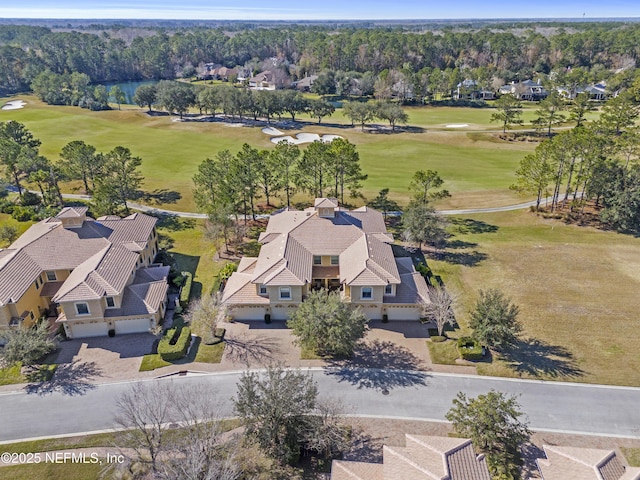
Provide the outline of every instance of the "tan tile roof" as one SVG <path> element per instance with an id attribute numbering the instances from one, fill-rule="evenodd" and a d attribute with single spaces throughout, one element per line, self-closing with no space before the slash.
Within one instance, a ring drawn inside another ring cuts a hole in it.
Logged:
<path id="1" fill-rule="evenodd" d="M 124 290 L 121 307 L 122 308 L 106 309 L 104 316 L 108 318 L 137 316 L 157 313 L 166 296 L 168 285 L 166 280 L 161 281 L 139 284 L 130 285 Z"/>
<path id="2" fill-rule="evenodd" d="M 256 284 L 251 283 L 252 278 L 251 274 L 235 272 L 228 280 L 223 293 L 222 302 L 227 304 L 250 305 L 264 305 L 269 304 L 269 299 L 261 296 L 257 294 Z"/>
<path id="3" fill-rule="evenodd" d="M 314 208 L 338 208 L 339 206 L 338 200 L 335 198 L 316 198 L 314 202 Z"/>
<path id="4" fill-rule="evenodd" d="M 254 273 L 255 267 L 257 261 L 257 257 L 241 257 L 237 270 L 237 271 L 241 273 Z"/>
<path id="5" fill-rule="evenodd" d="M 406 447 L 383 446 L 383 464 L 366 464 L 355 462 L 333 461 L 331 480 L 353 480 L 374 478 L 384 480 L 491 480 L 484 456 L 476 456 L 470 440 L 457 438 L 424 436 L 406 435 Z M 365 465 L 370 465 L 373 469 L 371 473 L 366 469 Z"/>
<path id="6" fill-rule="evenodd" d="M 93 299 L 101 291 L 108 292 L 121 291 L 131 271 L 131 259 L 136 258 L 141 246 L 146 245 L 157 220 L 153 217 L 137 213 L 123 219 L 114 216 L 102 217 L 99 222 L 87 217 L 80 228 L 64 229 L 60 218 L 84 217 L 87 207 L 66 207 L 55 217 L 49 218 L 33 225 L 5 251 L 0 256 L 0 304 L 18 300 L 41 272 L 51 270 L 74 270 L 57 293 L 56 299 L 68 294 L 70 299 L 80 299 L 84 294 Z"/>
<path id="7" fill-rule="evenodd" d="M 543 445 L 547 459 L 537 459 L 538 467 L 544 480 L 636 480 L 640 478 L 640 468 L 625 467 L 621 460 L 613 450 L 609 450 L 573 447 Z"/>
<path id="8" fill-rule="evenodd" d="M 378 464 L 361 462 L 341 461 L 334 460 L 332 463 L 331 480 L 384 480 L 383 473 L 383 464 Z"/>
<path id="9" fill-rule="evenodd" d="M 85 217 L 89 208 L 85 207 L 73 206 L 75 207 L 66 207 L 62 208 L 60 212 L 54 218 L 80 218 Z"/>

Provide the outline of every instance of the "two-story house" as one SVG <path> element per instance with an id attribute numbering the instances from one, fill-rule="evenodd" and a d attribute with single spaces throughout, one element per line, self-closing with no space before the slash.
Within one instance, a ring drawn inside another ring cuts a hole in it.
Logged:
<path id="1" fill-rule="evenodd" d="M 385 315 L 390 320 L 416 320 L 423 316 L 424 305 L 429 302 L 428 288 L 424 279 L 414 268 L 411 257 L 394 257 L 392 248 L 393 238 L 387 230 L 381 213 L 365 206 L 351 211 L 341 208 L 335 198 L 317 198 L 313 206 L 303 211 L 287 208 L 275 213 L 270 217 L 266 230 L 259 238 L 262 246 L 258 257 L 244 257 L 239 264 L 238 271 L 231 276 L 224 290 L 223 301 L 233 318 L 240 320 L 260 320 L 268 313 L 274 321 L 288 319 L 291 313 L 305 298 L 308 293 L 315 289 L 338 291 L 344 300 L 361 308 L 369 319 L 382 319 Z"/>
<path id="2" fill-rule="evenodd" d="M 46 316 L 63 325 L 67 336 L 71 338 L 107 335 L 111 329 L 116 334 L 146 332 L 158 324 L 166 309 L 167 279 L 169 268 L 152 264 L 158 250 L 158 238 L 155 228 L 156 218 L 136 212 L 125 218 L 114 216 L 101 217 L 96 220 L 86 216 L 87 207 L 65 207 L 56 216 L 42 221 L 32 226 L 8 248 L 0 251 L 0 328 L 16 327 L 24 323 L 28 327 L 38 318 Z"/>

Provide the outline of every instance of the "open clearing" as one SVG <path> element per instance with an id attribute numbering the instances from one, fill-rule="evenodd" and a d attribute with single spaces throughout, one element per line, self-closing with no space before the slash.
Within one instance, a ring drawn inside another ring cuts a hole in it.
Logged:
<path id="1" fill-rule="evenodd" d="M 167 115 L 148 116 L 143 109 L 131 108 L 101 112 L 93 112 L 76 107 L 48 106 L 32 96 L 25 96 L 30 108 L 0 112 L 0 121 L 16 120 L 25 124 L 42 142 L 41 153 L 56 160 L 62 147 L 71 140 L 82 140 L 105 152 L 119 145 L 130 148 L 133 154 L 144 159 L 141 169 L 145 179 L 144 189 L 151 194 L 146 203 L 175 210 L 196 211 L 192 196 L 192 177 L 201 161 L 226 148 L 235 153 L 246 142 L 258 148 L 275 148 L 261 127 L 243 126 L 228 129 L 222 122 L 175 122 Z M 514 172 L 521 158 L 535 147 L 533 143 L 499 141 L 489 134 L 461 131 L 437 132 L 426 129 L 427 123 L 409 122 L 416 127 L 416 133 L 363 133 L 359 127 L 336 123 L 333 117 L 319 125 L 315 122 L 302 125 L 305 131 L 277 129 L 293 137 L 298 134 L 338 135 L 357 145 L 364 171 L 370 177 L 363 183 L 363 195 L 371 199 L 383 188 L 390 188 L 392 198 L 404 203 L 408 200 L 410 177 L 417 169 L 432 169 L 439 171 L 453 197 L 439 204 L 441 208 L 496 206 L 522 201 L 507 188 L 513 182 Z M 487 120 L 486 109 L 414 107 L 409 110 L 416 120 L 445 124 L 464 121 L 471 125 L 470 117 L 481 123 Z M 66 186 L 66 191 L 79 190 L 80 184 Z"/>
<path id="2" fill-rule="evenodd" d="M 565 224 L 559 220 L 545 219 L 529 212 L 521 211 L 467 216 L 454 220 L 452 244 L 437 260 L 429 258 L 428 262 L 436 274 L 440 274 L 449 287 L 460 292 L 462 300 L 456 314 L 463 330 L 452 335 L 468 333 L 469 311 L 474 307 L 479 289 L 500 288 L 520 307 L 520 319 L 524 326 L 523 341 L 509 359 L 478 364 L 478 372 L 482 374 L 610 384 L 640 386 L 640 371 L 636 368 L 640 357 L 640 338 L 637 334 L 640 284 L 640 238 Z"/>

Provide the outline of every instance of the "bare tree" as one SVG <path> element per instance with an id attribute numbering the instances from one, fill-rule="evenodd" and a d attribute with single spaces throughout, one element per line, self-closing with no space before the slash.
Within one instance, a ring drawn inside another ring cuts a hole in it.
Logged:
<path id="1" fill-rule="evenodd" d="M 196 333 L 201 336 L 203 343 L 207 344 L 211 344 L 215 343 L 216 339 L 215 335 L 218 322 L 221 316 L 225 314 L 226 309 L 221 302 L 221 296 L 219 292 L 212 294 L 205 294 L 190 305 L 189 310 L 184 319 L 189 322 Z"/>
<path id="2" fill-rule="evenodd" d="M 455 294 L 451 294 L 443 286 L 429 286 L 429 293 L 430 303 L 426 304 L 424 308 L 425 313 L 429 321 L 433 321 L 436 325 L 439 335 L 443 336 L 445 327 L 448 325 L 453 326 L 455 322 L 454 306 L 457 298 Z"/>
<path id="3" fill-rule="evenodd" d="M 240 478 L 242 468 L 236 458 L 240 437 L 225 435 L 218 415 L 219 405 L 210 389 L 201 385 L 175 385 L 173 381 L 158 381 L 156 382 L 135 384 L 119 398 L 116 404 L 118 411 L 116 421 L 123 429 L 116 442 L 129 461 L 129 472 L 136 478 L 146 478 L 178 480 L 202 479 L 209 480 L 235 480 Z"/>

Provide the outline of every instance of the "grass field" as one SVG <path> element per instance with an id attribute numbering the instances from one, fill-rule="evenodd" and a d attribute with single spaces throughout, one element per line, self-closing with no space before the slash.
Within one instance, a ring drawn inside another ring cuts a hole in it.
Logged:
<path id="1" fill-rule="evenodd" d="M 640 386 L 640 372 L 636 367 L 640 358 L 640 338 L 637 334 L 637 314 L 640 304 L 637 294 L 640 289 L 640 238 L 566 224 L 558 220 L 545 219 L 529 212 L 519 212 L 476 215 L 459 219 L 451 226 L 453 247 L 449 248 L 436 259 L 428 258 L 429 264 L 435 273 L 441 275 L 450 288 L 460 293 L 461 301 L 456 314 L 462 329 L 455 336 L 470 333 L 468 327 L 469 311 L 474 307 L 479 289 L 499 288 L 520 306 L 520 319 L 524 326 L 523 341 L 507 358 L 477 365 L 479 373 L 490 375 L 543 378 L 570 381 Z"/>
<path id="2" fill-rule="evenodd" d="M 417 127 L 417 133 L 379 134 L 365 133 L 342 122 L 340 112 L 326 121 L 327 125 L 308 124 L 304 131 L 342 135 L 358 146 L 364 172 L 370 176 L 364 183 L 363 194 L 370 199 L 382 188 L 390 188 L 394 199 L 404 202 L 408 199 L 410 177 L 418 168 L 437 169 L 454 197 L 442 203 L 443 207 L 486 205 L 501 205 L 516 198 L 508 189 L 519 160 L 536 146 L 531 143 L 498 141 L 489 134 L 458 131 L 429 131 L 432 125 L 451 123 L 477 123 L 484 129 L 496 128 L 487 122 L 491 112 L 486 109 L 439 107 L 410 108 L 411 125 Z M 93 112 L 75 107 L 49 106 L 30 96 L 21 96 L 28 104 L 23 110 L 0 111 L 0 121 L 15 120 L 22 122 L 42 141 L 41 153 L 56 160 L 62 147 L 71 140 L 79 139 L 96 146 L 99 151 L 107 151 L 118 145 L 126 146 L 143 159 L 142 172 L 145 178 L 144 189 L 152 195 L 150 204 L 160 204 L 171 209 L 193 211 L 192 177 L 201 161 L 224 149 L 236 152 L 245 141 L 259 148 L 274 148 L 259 127 L 231 127 L 219 122 L 174 122 L 175 118 L 164 115 L 148 116 L 143 109 L 131 108 L 101 112 Z M 169 201 L 161 193 L 178 192 L 177 199 Z M 300 130 L 291 130 L 286 134 L 295 134 Z"/>

